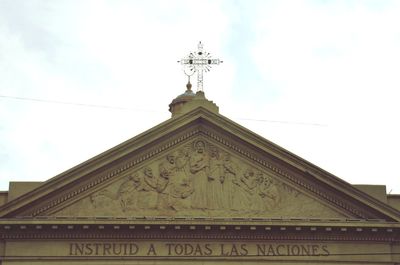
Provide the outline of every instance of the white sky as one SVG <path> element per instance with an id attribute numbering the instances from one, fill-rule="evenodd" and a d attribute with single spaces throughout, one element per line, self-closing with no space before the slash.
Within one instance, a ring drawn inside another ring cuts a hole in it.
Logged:
<path id="1" fill-rule="evenodd" d="M 0 0 L 0 190 L 8 190 L 8 181 L 44 181 L 148 129 L 169 118 L 168 105 L 172 99 L 185 90 L 186 79 L 177 61 L 196 48 L 199 40 L 203 41 L 205 49 L 225 61 L 205 75 L 204 89 L 207 97 L 219 105 L 220 113 L 316 165 L 353 184 L 387 184 L 387 192 L 400 193 L 399 153 L 400 147 L 399 105 L 400 77 L 400 1 L 299 1 L 215 1 L 108 1 L 102 0 L 28 1 Z M 115 109 L 11 99 L 6 97 L 20 97 L 63 102 L 120 107 Z"/>

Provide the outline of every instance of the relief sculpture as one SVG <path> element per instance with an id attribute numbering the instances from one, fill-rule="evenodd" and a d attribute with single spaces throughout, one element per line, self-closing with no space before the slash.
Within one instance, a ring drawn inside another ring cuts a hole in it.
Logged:
<path id="1" fill-rule="evenodd" d="M 191 179 L 194 190 L 193 195 L 191 199 L 191 208 L 196 209 L 206 209 L 212 205 L 213 203 L 209 197 L 210 193 L 209 187 L 212 179 L 210 175 L 210 160 L 208 155 L 205 149 L 205 144 L 203 141 L 199 140 L 194 142 L 194 150 L 191 154 L 189 160 L 189 170 L 190 174 L 189 178 Z"/>
<path id="2" fill-rule="evenodd" d="M 188 144 L 168 153 L 164 156 L 150 162 L 146 165 L 110 185 L 105 189 L 95 192 L 88 198 L 93 211 L 102 211 L 106 214 L 130 216 L 134 215 L 191 216 L 283 216 L 295 213 L 310 216 L 315 209 L 315 201 L 274 177 L 254 167 L 224 150 L 200 138 Z M 324 214 L 334 218 L 338 214 L 323 205 L 319 205 L 320 209 L 319 214 Z"/>

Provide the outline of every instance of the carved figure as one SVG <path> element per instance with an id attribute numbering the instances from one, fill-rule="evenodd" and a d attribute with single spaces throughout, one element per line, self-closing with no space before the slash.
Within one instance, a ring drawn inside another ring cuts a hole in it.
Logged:
<path id="1" fill-rule="evenodd" d="M 91 195 L 91 201 L 94 207 L 97 208 L 101 208 L 108 207 L 112 204 L 114 200 L 114 196 L 113 195 L 109 190 L 105 189 L 103 190 L 101 190 L 101 191 Z"/>
<path id="2" fill-rule="evenodd" d="M 128 210 L 136 210 L 138 207 L 138 188 L 139 188 L 141 184 L 139 175 L 137 173 L 128 177 L 128 179 L 120 185 L 118 192 L 121 208 L 124 212 Z"/>
<path id="3" fill-rule="evenodd" d="M 187 184 L 188 182 L 188 178 L 186 173 L 184 167 L 186 163 L 185 158 L 179 157 L 179 155 L 175 153 L 174 154 L 170 154 L 166 156 L 167 163 L 162 163 L 160 169 L 160 174 L 163 174 L 163 172 L 169 175 L 171 181 L 174 185 L 174 189 L 172 191 L 175 195 L 177 197 L 182 197 L 182 191 L 180 187 L 182 183 L 183 184 Z"/>
<path id="4" fill-rule="evenodd" d="M 248 171 L 249 175 L 248 182 L 252 183 L 251 184 L 251 192 L 249 192 L 249 199 L 251 203 L 251 208 L 250 206 L 251 211 L 258 213 L 262 212 L 266 210 L 265 204 L 258 192 L 259 187 L 263 178 L 263 174 L 262 173 L 258 171 L 254 172 L 253 170 Z"/>
<path id="5" fill-rule="evenodd" d="M 150 167 L 146 167 L 143 171 L 143 175 L 141 180 L 140 183 L 141 184 L 138 188 L 138 193 L 137 204 L 138 208 L 145 209 L 153 209 L 157 207 L 157 199 L 158 195 L 157 190 L 157 180 L 153 173 L 153 171 Z"/>
<path id="6" fill-rule="evenodd" d="M 189 161 L 189 168 L 191 175 L 191 180 L 193 184 L 193 194 L 191 197 L 191 207 L 194 209 L 207 209 L 207 185 L 208 179 L 210 175 L 210 170 L 209 157 L 205 149 L 206 147 L 204 141 L 200 140 L 194 141 L 194 151 L 191 155 Z"/>
<path id="7" fill-rule="evenodd" d="M 221 173 L 222 167 L 221 163 L 218 149 L 214 146 L 210 146 L 210 169 L 208 177 L 207 186 L 207 209 L 212 210 L 218 210 L 223 209 L 223 201 L 222 186 L 224 180 Z"/>
<path id="8" fill-rule="evenodd" d="M 175 174 L 174 187 L 174 191 L 175 197 L 183 198 L 183 199 L 188 197 L 189 196 L 193 193 L 193 186 L 191 181 L 189 178 L 186 168 L 189 158 L 188 154 L 183 152 L 179 152 L 172 158 L 174 158 L 173 162 L 175 163 Z M 171 160 L 170 163 L 172 162 Z"/>
<path id="9" fill-rule="evenodd" d="M 173 176 L 171 165 L 168 163 L 162 162 L 159 166 L 159 171 L 160 177 L 157 184 L 158 199 L 157 206 L 158 209 L 163 209 L 168 208 L 172 206 L 170 200 L 170 179 L 172 174 Z M 168 156 L 167 159 L 168 161 Z"/>
<path id="10" fill-rule="evenodd" d="M 279 203 L 281 199 L 280 196 L 277 186 L 276 186 L 271 178 L 267 176 L 264 176 L 261 181 L 259 186 L 259 195 L 262 197 L 265 204 L 265 210 L 270 210 L 275 208 Z"/>
<path id="11" fill-rule="evenodd" d="M 222 184 L 222 204 L 224 209 L 228 210 L 232 209 L 233 202 L 234 190 L 233 183 L 236 178 L 237 170 L 237 166 L 233 161 L 232 163 L 231 157 L 228 153 L 224 153 L 223 156 L 222 166 L 220 170 L 222 171 L 220 176 L 220 180 Z"/>
<path id="12" fill-rule="evenodd" d="M 281 191 L 288 193 L 283 185 L 278 185 L 272 178 L 232 157 L 229 153 L 222 151 L 212 144 L 208 144 L 203 140 L 199 139 L 173 152 L 167 154 L 164 158 L 137 171 L 127 177 L 117 188 L 117 193 L 113 194 L 110 189 L 106 189 L 92 195 L 90 199 L 94 207 L 103 210 L 105 214 L 118 213 L 130 214 L 139 210 L 154 211 L 168 215 L 178 213 L 203 214 L 206 209 L 210 215 L 225 214 L 230 215 L 236 212 L 242 214 L 263 214 L 274 211 L 282 204 Z"/>
<path id="13" fill-rule="evenodd" d="M 259 176 L 257 174 L 252 168 L 247 168 L 243 174 L 238 178 L 234 179 L 235 189 L 235 193 L 233 199 L 233 209 L 240 211 L 250 211 L 257 212 L 262 211 L 264 207 L 261 198 L 256 191 L 257 191 L 258 179 Z"/>
<path id="14" fill-rule="evenodd" d="M 157 190 L 159 193 L 158 208 L 169 208 L 177 210 L 185 207 L 181 200 L 188 197 L 193 191 L 185 172 L 184 167 L 186 163 L 183 158 L 180 161 L 176 154 L 168 154 L 166 158 L 167 161 L 162 162 L 159 166 L 160 178 L 157 186 Z"/>
<path id="15" fill-rule="evenodd" d="M 245 211 L 249 210 L 250 202 L 248 201 L 248 197 L 246 194 L 246 190 L 244 182 L 242 181 L 242 177 L 238 175 L 235 175 L 235 179 L 233 181 L 233 191 L 234 195 L 232 197 L 232 210 L 239 211 Z"/>

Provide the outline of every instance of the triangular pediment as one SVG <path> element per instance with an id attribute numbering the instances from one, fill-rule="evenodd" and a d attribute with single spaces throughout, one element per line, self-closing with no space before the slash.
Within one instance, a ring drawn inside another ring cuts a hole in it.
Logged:
<path id="1" fill-rule="evenodd" d="M 327 218 L 345 218 L 351 217 L 350 213 L 336 209 L 323 201 L 282 180 L 272 172 L 262 168 L 251 161 L 244 159 L 240 155 L 213 141 L 206 136 L 201 135 L 166 151 L 156 158 L 151 159 L 138 168 L 127 171 L 111 183 L 89 194 L 77 202 L 54 213 L 58 216 L 135 216 L 228 217 L 294 217 Z"/>
<path id="2" fill-rule="evenodd" d="M 200 107 L 182 116 L 171 119 L 130 140 L 50 180 L 37 189 L 7 204 L 0 208 L 0 216 L 8 217 L 21 216 L 42 216 L 95 217 L 107 216 L 122 217 L 142 216 L 205 217 L 236 217 L 251 218 L 256 217 L 273 218 L 382 219 L 390 221 L 399 221 L 398 211 L 370 197 L 341 180 L 238 125 L 222 116 Z"/>

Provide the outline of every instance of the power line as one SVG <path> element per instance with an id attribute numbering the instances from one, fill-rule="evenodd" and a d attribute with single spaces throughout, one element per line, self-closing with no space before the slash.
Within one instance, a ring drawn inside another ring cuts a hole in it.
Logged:
<path id="1" fill-rule="evenodd" d="M 113 109 L 124 110 L 137 111 L 156 112 L 160 112 L 158 111 L 141 109 L 122 107 L 118 106 L 102 105 L 94 104 L 82 103 L 72 102 L 62 101 L 50 100 L 34 98 L 12 96 L 0 95 L 0 98 L 12 99 L 19 100 L 37 102 L 42 103 L 59 104 L 66 105 L 70 105 L 84 107 L 100 108 Z"/>
<path id="2" fill-rule="evenodd" d="M 134 108 L 130 108 L 118 106 L 104 105 L 94 104 L 82 103 L 63 101 L 53 100 L 25 97 L 10 96 L 4 95 L 0 95 L 0 98 L 28 101 L 40 103 L 58 104 L 63 105 L 69 105 L 81 107 L 99 108 L 108 109 L 112 109 L 128 111 L 152 112 L 157 113 L 161 113 L 161 111 L 156 110 L 142 109 Z M 293 121 L 284 121 L 272 120 L 262 119 L 240 118 L 235 118 L 240 120 L 260 122 L 277 123 L 281 124 L 294 125 L 311 126 L 315 126 L 326 127 L 326 124 L 312 123 Z"/>
<path id="3" fill-rule="evenodd" d="M 282 121 L 274 120 L 256 119 L 242 118 L 238 118 L 236 119 L 252 121 L 262 122 L 279 123 L 284 124 L 288 124 L 293 125 L 291 124 L 298 125 L 305 125 L 318 126 L 327 127 L 327 125 L 326 124 L 312 123 L 303 122 L 293 121 Z"/>

